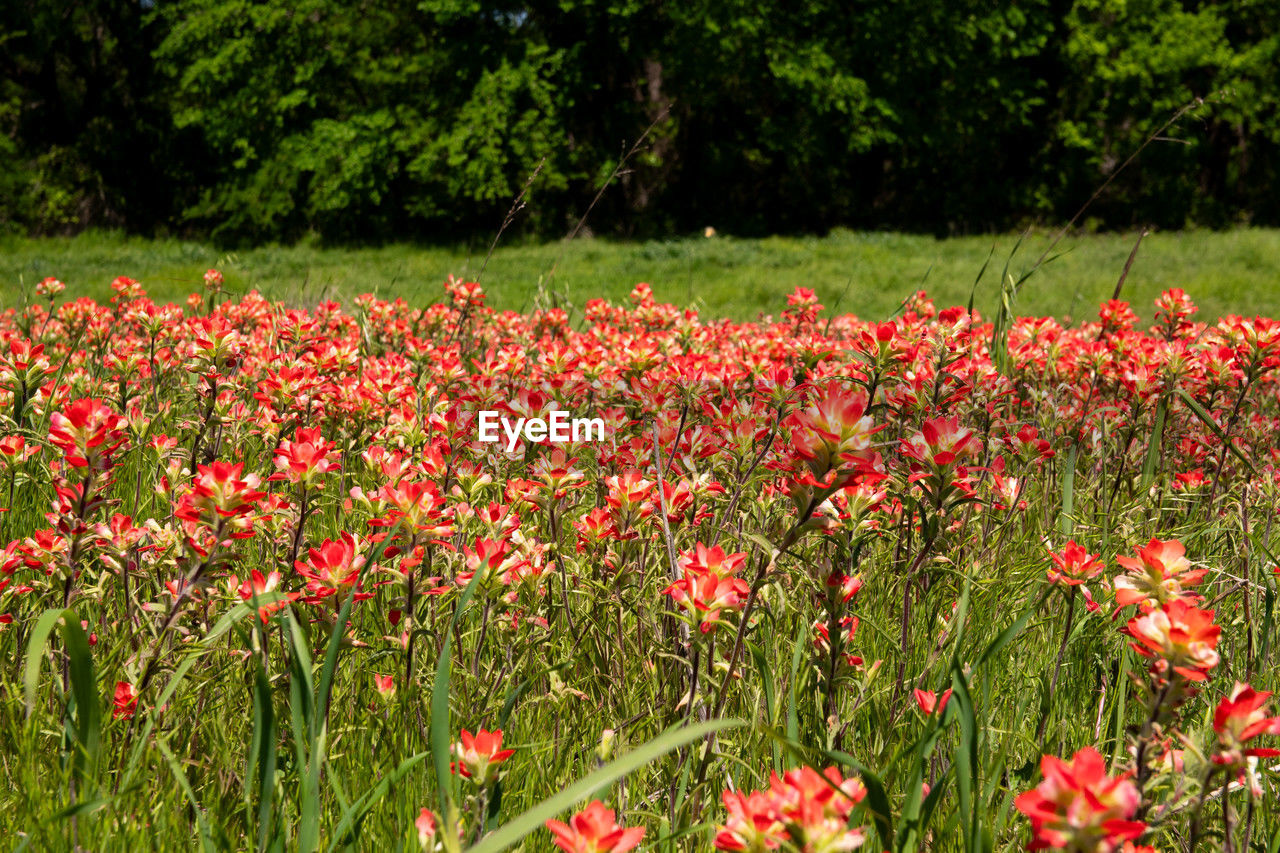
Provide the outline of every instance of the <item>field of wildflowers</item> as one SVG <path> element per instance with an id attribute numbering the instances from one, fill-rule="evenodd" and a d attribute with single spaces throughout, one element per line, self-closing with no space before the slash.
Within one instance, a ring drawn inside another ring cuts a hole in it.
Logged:
<path id="1" fill-rule="evenodd" d="M 7 842 L 21 849 L 696 851 L 1279 850 L 1276 553 L 1271 532 L 1280 502 L 1280 323 L 1261 317 L 1201 321 L 1182 290 L 1165 291 L 1149 329 L 1118 299 L 1076 326 L 1003 312 L 991 321 L 916 293 L 888 323 L 825 315 L 813 293 L 798 288 L 775 319 L 735 324 L 656 302 L 642 283 L 625 306 L 592 300 L 576 324 L 560 309 L 496 313 L 477 284 L 449 279 L 442 303 L 422 308 L 368 296 L 300 311 L 251 295 L 228 300 L 215 269 L 185 306 L 153 304 L 136 280 L 116 278 L 111 301 L 71 300 L 55 278 L 39 283 L 37 301 L 0 314 L 0 690 L 0 795 Z M 532 418 L 560 409 L 605 422 L 604 439 L 573 443 L 479 441 L 480 412 Z"/>

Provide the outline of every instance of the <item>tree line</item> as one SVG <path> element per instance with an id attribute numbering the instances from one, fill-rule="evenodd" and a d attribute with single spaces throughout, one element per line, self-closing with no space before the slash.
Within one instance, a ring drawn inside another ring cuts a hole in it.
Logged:
<path id="1" fill-rule="evenodd" d="M 1099 226 L 1280 223 L 1280 4 L 1269 0 L 910 0 L 534 0 L 10 0 L 0 5 L 0 231 L 59 234 L 93 226 L 205 236 L 227 244 L 317 236 L 334 242 L 491 235 L 522 196 L 513 228 L 537 236 L 562 236 L 590 208 L 588 227 L 597 232 L 637 237 L 681 233 L 708 226 L 742 234 L 819 231 L 836 226 L 963 232 L 1066 219 L 1106 183 L 1086 216 Z"/>

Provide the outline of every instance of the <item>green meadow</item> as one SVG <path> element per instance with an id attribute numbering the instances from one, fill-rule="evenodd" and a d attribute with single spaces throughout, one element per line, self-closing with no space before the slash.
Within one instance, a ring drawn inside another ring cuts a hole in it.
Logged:
<path id="1" fill-rule="evenodd" d="M 948 238 L 892 233 L 835 231 L 825 236 L 742 239 L 723 235 L 644 242 L 622 242 L 593 238 L 537 245 L 501 245 L 488 256 L 488 245 L 422 246 L 399 244 L 373 248 L 343 248 L 304 244 L 229 251 L 201 243 L 96 232 L 69 238 L 0 238 L 0 307 L 16 306 L 41 278 L 54 275 L 69 285 L 64 297 L 110 298 L 110 280 L 121 274 L 141 280 L 156 301 L 179 301 L 200 288 L 203 270 L 215 266 L 224 271 L 229 292 L 238 295 L 255 288 L 270 298 L 307 306 L 329 298 L 344 302 L 365 291 L 422 304 L 439 300 L 446 275 L 480 280 L 495 308 L 522 311 L 540 304 L 579 307 L 591 297 L 622 301 L 637 282 L 649 282 L 659 300 L 697 308 L 706 316 L 745 320 L 782 309 L 786 295 L 798 286 L 812 288 L 828 308 L 872 319 L 890 316 L 908 293 L 925 288 L 939 305 L 966 304 L 973 292 L 975 306 L 988 315 L 997 303 L 1003 273 L 1018 278 L 1033 270 L 1016 298 L 1016 313 L 1084 320 L 1095 316 L 1097 304 L 1111 297 L 1137 239 L 1137 233 L 1066 235 L 1037 267 L 1055 235 L 1052 231 Z M 1183 287 L 1201 308 L 1201 319 L 1230 314 L 1280 316 L 1280 229 L 1239 229 L 1224 232 L 1190 231 L 1149 234 L 1142 242 L 1121 293 L 1142 316 L 1150 318 L 1152 301 L 1164 288 Z"/>

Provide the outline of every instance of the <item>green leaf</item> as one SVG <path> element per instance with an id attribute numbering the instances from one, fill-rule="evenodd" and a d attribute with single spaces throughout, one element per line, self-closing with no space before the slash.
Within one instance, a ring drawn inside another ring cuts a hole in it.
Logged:
<path id="1" fill-rule="evenodd" d="M 109 805 L 114 797 L 106 796 L 75 803 L 54 814 L 52 819 L 57 820 L 78 817 L 94 813 Z"/>
<path id="2" fill-rule="evenodd" d="M 331 853 L 337 848 L 353 844 L 357 841 L 360 824 L 378 801 L 382 799 L 394 785 L 431 754 L 429 750 L 417 754 L 401 762 L 392 773 L 385 776 L 369 791 L 354 802 L 345 811 L 333 834 L 333 840 L 328 848 Z"/>
<path id="3" fill-rule="evenodd" d="M 442 815 L 447 820 L 452 811 L 452 782 L 449 767 L 449 752 L 452 741 L 452 728 L 450 718 L 449 696 L 451 677 L 452 641 L 458 622 L 468 605 L 484 574 L 477 571 L 460 597 L 444 641 L 434 678 L 430 704 L 430 743 L 436 775 Z"/>
<path id="4" fill-rule="evenodd" d="M 950 702 L 955 704 L 960 729 L 959 740 L 955 753 L 955 764 L 960 817 L 963 828 L 963 840 L 966 853 L 975 853 L 981 826 L 981 810 L 974 801 L 972 792 L 981 790 L 978 754 L 978 737 L 975 711 L 965 675 L 960 666 L 952 665 L 952 696 Z"/>
<path id="5" fill-rule="evenodd" d="M 216 849 L 205 813 L 198 802 L 182 768 L 165 741 L 161 739 L 156 741 L 156 745 L 163 755 L 173 776 L 185 794 L 196 816 L 202 847 L 208 853 L 213 853 Z"/>
<path id="6" fill-rule="evenodd" d="M 1147 450 L 1144 459 L 1141 477 L 1141 488 L 1144 493 L 1149 489 L 1154 479 L 1156 465 L 1159 458 L 1162 444 L 1167 412 L 1167 397 L 1162 397 L 1157 405 L 1152 432 L 1148 442 Z"/>
<path id="7" fill-rule="evenodd" d="M 602 767 L 509 821 L 468 849 L 468 853 L 498 853 L 514 845 L 558 815 L 624 777 L 674 750 L 714 733 L 746 726 L 744 721 L 728 719 L 708 721 L 689 726 L 670 729 L 629 753 Z"/>
<path id="8" fill-rule="evenodd" d="M 68 660 L 72 695 L 75 702 L 77 749 L 74 767 L 82 785 L 94 774 L 97 762 L 101 724 L 101 698 L 98 693 L 91 652 L 87 636 L 78 618 L 68 609 L 65 617 L 61 622 L 61 631 Z"/>
<path id="9" fill-rule="evenodd" d="M 56 626 L 59 619 L 66 615 L 71 616 L 71 610 L 55 609 L 48 609 L 37 618 L 28 643 L 24 673 L 24 697 L 26 708 L 26 716 L 29 718 L 33 710 L 45 648 L 49 637 Z"/>

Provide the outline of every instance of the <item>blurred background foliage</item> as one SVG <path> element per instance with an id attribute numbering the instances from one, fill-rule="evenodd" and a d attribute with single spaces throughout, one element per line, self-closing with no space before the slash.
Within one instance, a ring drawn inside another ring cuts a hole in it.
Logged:
<path id="1" fill-rule="evenodd" d="M 524 3 L 457 0 L 10 0 L 0 5 L 0 231 L 62 235 L 91 227 L 122 228 L 137 234 L 203 237 L 228 245 L 313 238 L 345 244 L 492 235 L 516 196 L 536 172 L 515 229 L 531 237 L 560 237 L 572 228 L 629 147 L 649 128 L 641 146 L 590 214 L 593 232 L 640 238 L 686 233 L 710 225 L 739 235 L 822 232 L 834 227 L 897 229 L 938 234 L 968 233 L 1065 220 L 1179 109 L 1202 98 L 1113 181 L 1089 212 L 1090 226 L 1280 224 L 1280 4 L 1270 0 L 1032 0 L 995 4 L 978 0 L 790 0 L 764 3 L 745 0 L 544 0 Z"/>

